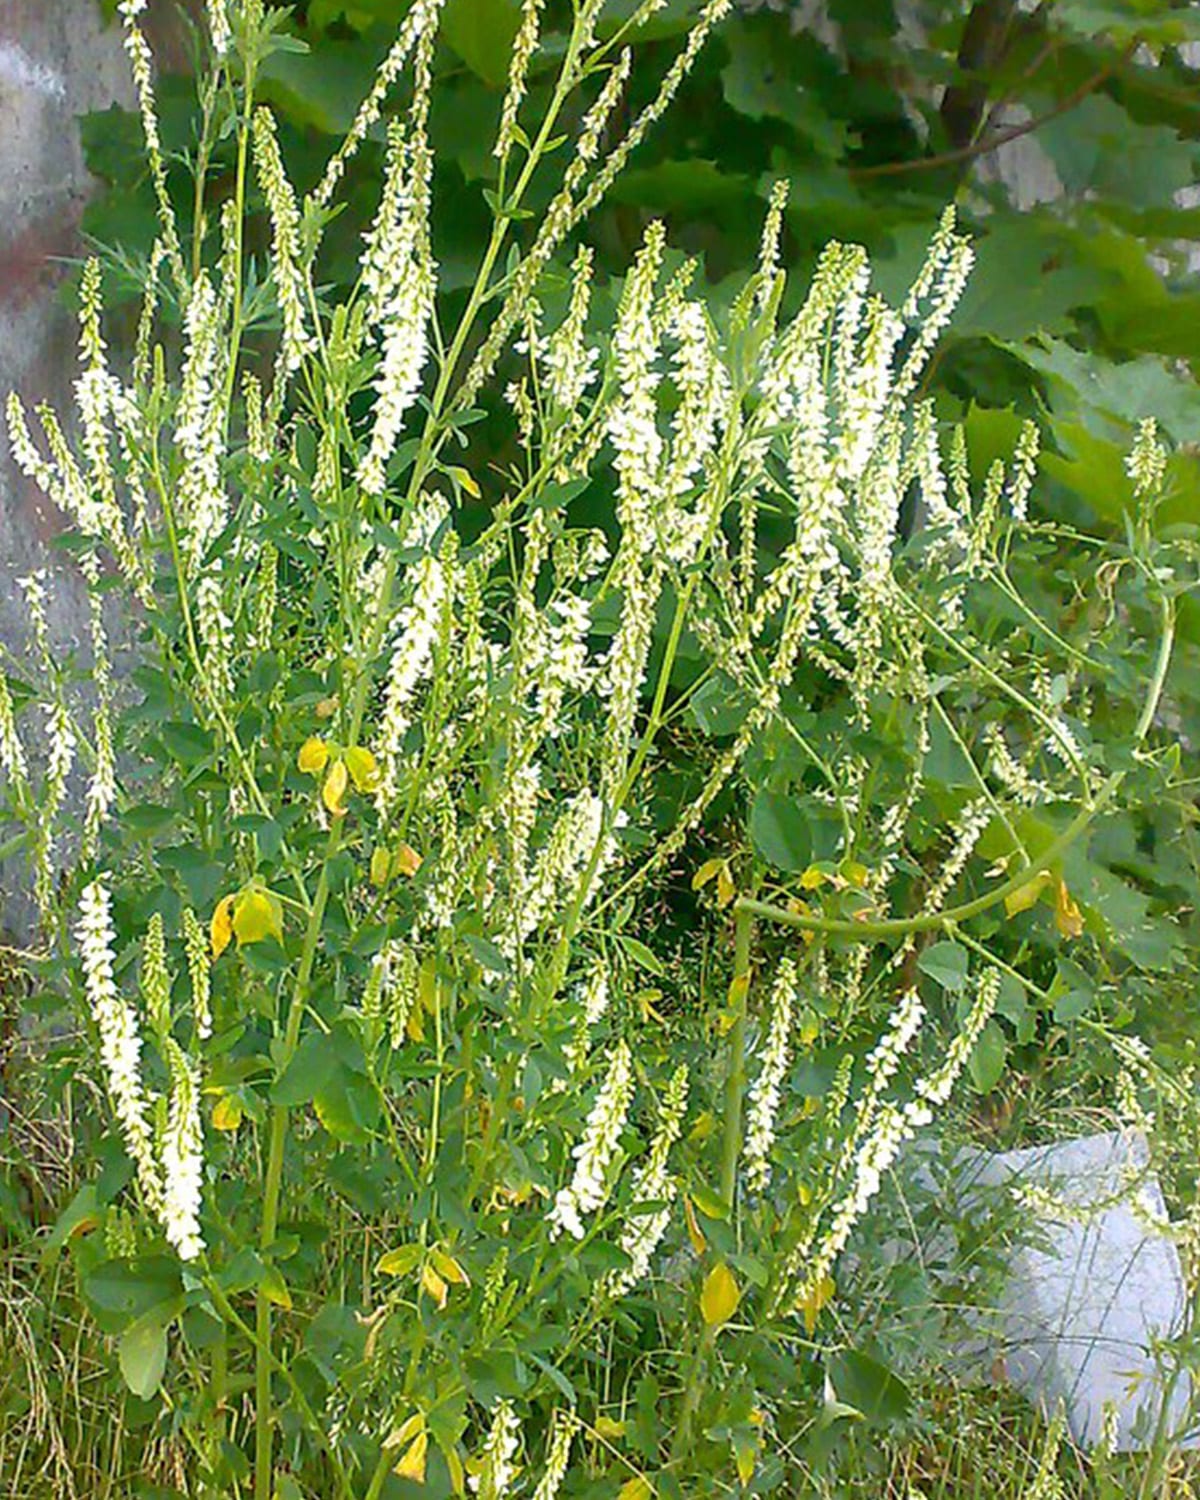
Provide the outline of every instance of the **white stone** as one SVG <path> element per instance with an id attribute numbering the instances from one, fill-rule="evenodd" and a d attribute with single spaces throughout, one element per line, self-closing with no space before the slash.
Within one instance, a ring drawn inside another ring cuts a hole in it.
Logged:
<path id="1" fill-rule="evenodd" d="M 989 1346 L 987 1364 L 1049 1412 L 1063 1402 L 1074 1441 L 1088 1449 L 1100 1440 L 1107 1404 L 1115 1413 L 1118 1452 L 1149 1448 L 1161 1424 L 1161 1435 L 1189 1448 L 1199 1445 L 1187 1430 L 1190 1384 L 1185 1374 L 1172 1379 L 1170 1355 L 1160 1347 L 1183 1331 L 1189 1300 L 1175 1243 L 1160 1228 L 1167 1218 L 1161 1188 L 1149 1168 L 1146 1141 L 1134 1132 L 1113 1132 L 1005 1154 L 979 1152 L 963 1158 L 964 1186 L 1032 1188 L 1036 1196 L 1023 1221 L 1026 1230 L 1009 1254 L 1007 1285 L 999 1308 L 979 1330 Z"/>

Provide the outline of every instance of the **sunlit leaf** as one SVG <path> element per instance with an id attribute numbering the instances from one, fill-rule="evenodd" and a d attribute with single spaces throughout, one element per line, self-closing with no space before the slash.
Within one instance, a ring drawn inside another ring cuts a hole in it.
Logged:
<path id="1" fill-rule="evenodd" d="M 704 1281 L 701 1294 L 700 1307 L 704 1322 L 710 1327 L 720 1327 L 732 1317 L 740 1301 L 740 1291 L 737 1281 L 729 1267 L 723 1261 L 717 1263 L 709 1272 Z"/>
<path id="2" fill-rule="evenodd" d="M 336 818 L 345 814 L 346 810 L 343 799 L 348 788 L 349 777 L 345 761 L 339 758 L 331 767 L 322 788 L 322 800 L 327 810 Z"/>
<path id="3" fill-rule="evenodd" d="M 307 774 L 316 775 L 323 771 L 329 760 L 329 748 L 325 741 L 317 737 L 311 737 L 303 744 L 299 752 L 297 762 L 299 770 Z"/>
<path id="4" fill-rule="evenodd" d="M 229 895 L 221 899 L 214 910 L 210 925 L 210 938 L 213 957 L 217 958 L 225 951 L 233 937 L 233 911 L 235 896 Z"/>

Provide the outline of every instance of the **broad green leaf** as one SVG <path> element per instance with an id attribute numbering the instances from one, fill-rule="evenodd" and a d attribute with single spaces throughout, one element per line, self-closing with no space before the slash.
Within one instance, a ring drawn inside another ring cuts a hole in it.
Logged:
<path id="1" fill-rule="evenodd" d="M 891 1368 L 858 1350 L 846 1349 L 832 1357 L 828 1369 L 830 1381 L 839 1400 L 848 1405 L 874 1426 L 889 1426 L 904 1419 L 911 1408 L 912 1396 L 908 1386 Z"/>
<path id="2" fill-rule="evenodd" d="M 966 985 L 969 967 L 969 957 L 965 948 L 953 942 L 943 940 L 923 951 L 918 958 L 918 969 L 944 989 L 953 992 L 961 991 Z"/>
<path id="3" fill-rule="evenodd" d="M 968 1061 L 968 1067 L 973 1084 L 980 1093 L 988 1093 L 998 1084 L 1004 1072 L 1007 1060 L 1008 1046 L 1000 1026 L 993 1020 L 988 1020 Z"/>
<path id="4" fill-rule="evenodd" d="M 776 869 L 798 873 L 804 871 L 812 862 L 812 840 L 808 820 L 799 799 L 791 795 L 762 789 L 758 792 L 751 807 L 749 822 L 749 833 L 756 851 Z"/>
<path id="5" fill-rule="evenodd" d="M 507 80 L 513 42 L 520 24 L 521 10 L 519 0 L 449 0 L 442 13 L 440 35 L 475 75 L 496 89 L 502 88 Z"/>
<path id="6" fill-rule="evenodd" d="M 159 1316 L 153 1313 L 136 1321 L 121 1337 L 118 1350 L 121 1373 L 130 1391 L 143 1400 L 149 1400 L 157 1391 L 164 1375 L 168 1351 L 167 1330 Z"/>

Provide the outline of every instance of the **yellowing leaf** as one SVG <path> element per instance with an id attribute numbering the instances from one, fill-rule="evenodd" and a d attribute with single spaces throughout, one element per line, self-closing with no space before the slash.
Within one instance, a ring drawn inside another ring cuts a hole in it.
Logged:
<path id="1" fill-rule="evenodd" d="M 707 860 L 693 875 L 691 886 L 693 891 L 697 892 L 718 875 L 726 862 L 721 858 Z"/>
<path id="2" fill-rule="evenodd" d="M 388 851 L 380 845 L 372 852 L 370 863 L 370 880 L 375 887 L 380 888 L 386 885 L 390 877 L 391 869 L 391 857 Z"/>
<path id="3" fill-rule="evenodd" d="M 723 863 L 717 877 L 717 904 L 719 909 L 724 910 L 733 900 L 736 894 L 736 886 L 727 863 Z"/>
<path id="4" fill-rule="evenodd" d="M 393 853 L 391 867 L 392 873 L 411 878 L 418 872 L 422 863 L 422 857 L 410 845 L 402 842 Z"/>
<path id="5" fill-rule="evenodd" d="M 259 1282 L 259 1289 L 268 1301 L 286 1310 L 291 1310 L 293 1305 L 290 1291 L 282 1274 L 274 1264 L 266 1263 L 263 1274 Z"/>
<path id="6" fill-rule="evenodd" d="M 1084 928 L 1083 918 L 1080 909 L 1071 896 L 1064 881 L 1060 879 L 1057 883 L 1055 895 L 1055 925 L 1060 934 L 1069 939 L 1076 939 L 1082 936 Z"/>
<path id="7" fill-rule="evenodd" d="M 402 1447 L 413 1439 L 416 1435 L 425 1430 L 425 1418 L 422 1412 L 414 1412 L 397 1428 L 393 1430 L 383 1442 L 382 1448 L 386 1451 Z"/>
<path id="8" fill-rule="evenodd" d="M 298 769 L 306 774 L 317 775 L 324 769 L 329 759 L 329 747 L 323 739 L 311 736 L 302 746 L 298 755 Z"/>
<path id="9" fill-rule="evenodd" d="M 598 1435 L 607 1440 L 614 1441 L 624 1437 L 627 1423 L 602 1415 L 597 1417 L 594 1426 Z"/>
<path id="10" fill-rule="evenodd" d="M 749 1484 L 754 1474 L 758 1453 L 757 1443 L 752 1439 L 742 1438 L 738 1436 L 733 1441 L 735 1463 L 741 1484 L 745 1486 Z"/>
<path id="11" fill-rule="evenodd" d="M 1004 902 L 1006 914 L 1011 917 L 1029 909 L 1036 904 L 1050 878 L 1049 872 L 1041 871 L 1006 897 Z"/>
<path id="12" fill-rule="evenodd" d="M 235 1096 L 226 1094 L 218 1100 L 212 1112 L 212 1124 L 216 1130 L 226 1132 L 235 1132 L 239 1127 L 244 1116 L 244 1108 L 241 1100 Z"/>
<path id="13" fill-rule="evenodd" d="M 336 713 L 338 705 L 338 697 L 329 697 L 319 701 L 315 707 L 315 713 L 319 719 L 329 719 Z"/>
<path id="14" fill-rule="evenodd" d="M 736 1279 L 727 1265 L 723 1261 L 717 1263 L 706 1276 L 701 1293 L 700 1308 L 703 1319 L 709 1327 L 720 1327 L 732 1317 L 740 1301 L 740 1292 Z"/>
<path id="15" fill-rule="evenodd" d="M 623 1483 L 618 1493 L 618 1500 L 652 1500 L 655 1492 L 648 1480 L 641 1476 L 636 1476 Z"/>
<path id="16" fill-rule="evenodd" d="M 693 1144 L 701 1145 L 711 1137 L 717 1126 L 716 1118 L 711 1111 L 705 1110 L 698 1115 L 687 1137 L 688 1141 Z"/>
<path id="17" fill-rule="evenodd" d="M 230 895 L 222 898 L 214 910 L 210 925 L 210 938 L 213 957 L 218 958 L 228 946 L 233 936 L 232 916 L 235 896 Z"/>
<path id="18" fill-rule="evenodd" d="M 364 747 L 354 746 L 345 751 L 345 762 L 351 778 L 357 790 L 364 793 L 374 790 L 378 784 L 380 774 L 378 764 L 372 752 Z"/>
<path id="19" fill-rule="evenodd" d="M 235 905 L 232 918 L 232 929 L 240 948 L 246 944 L 258 942 L 271 935 L 282 943 L 282 905 L 270 892 L 257 888 L 251 888 L 241 894 Z"/>
<path id="20" fill-rule="evenodd" d="M 809 867 L 801 874 L 799 882 L 801 888 L 807 891 L 815 890 L 825 883 L 827 876 L 819 867 L 814 865 Z"/>
<path id="21" fill-rule="evenodd" d="M 429 1262 L 422 1267 L 421 1278 L 421 1287 L 435 1303 L 439 1310 L 443 1310 L 447 1304 L 448 1296 L 448 1285 Z"/>
<path id="22" fill-rule="evenodd" d="M 442 1249 L 435 1247 L 430 1251 L 430 1259 L 437 1272 L 446 1282 L 456 1285 L 470 1285 L 470 1279 L 467 1273 L 460 1263 Z"/>
<path id="23" fill-rule="evenodd" d="M 454 1494 L 462 1497 L 466 1492 L 466 1477 L 462 1460 L 455 1448 L 445 1443 L 440 1443 L 441 1450 L 448 1468 Z"/>
<path id="24" fill-rule="evenodd" d="M 808 1289 L 797 1299 L 796 1310 L 803 1313 L 806 1328 L 809 1335 L 813 1335 L 820 1312 L 833 1298 L 836 1292 L 836 1285 L 830 1276 L 824 1275 L 815 1286 Z"/>
<path id="25" fill-rule="evenodd" d="M 750 980 L 749 972 L 734 977 L 729 987 L 727 997 L 728 1004 L 731 1009 L 736 1009 L 744 1002 L 749 988 Z"/>
<path id="26" fill-rule="evenodd" d="M 428 1433 L 423 1430 L 412 1442 L 393 1470 L 396 1475 L 421 1485 L 425 1485 L 428 1443 Z"/>
<path id="27" fill-rule="evenodd" d="M 349 777 L 345 762 L 339 758 L 331 767 L 322 788 L 322 799 L 327 810 L 335 817 L 343 816 L 346 810 L 343 800 L 348 787 Z"/>
<path id="28" fill-rule="evenodd" d="M 698 1256 L 703 1255 L 707 1247 L 707 1241 L 698 1223 L 691 1198 L 688 1194 L 684 1194 L 684 1206 L 688 1237 L 694 1253 Z"/>
<path id="29" fill-rule="evenodd" d="M 403 1275 L 414 1269 L 421 1257 L 422 1247 L 416 1243 L 400 1246 L 383 1254 L 376 1263 L 375 1270 L 379 1273 L 391 1275 Z"/>

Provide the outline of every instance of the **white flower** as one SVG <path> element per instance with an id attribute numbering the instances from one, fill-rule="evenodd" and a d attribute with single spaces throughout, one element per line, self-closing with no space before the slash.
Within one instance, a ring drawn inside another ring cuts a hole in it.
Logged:
<path id="1" fill-rule="evenodd" d="M 0 668 L 0 764 L 10 781 L 18 785 L 23 784 L 28 779 L 28 765 L 17 729 L 14 708 L 4 672 Z"/>
<path id="2" fill-rule="evenodd" d="M 278 145 L 274 116 L 268 108 L 261 107 L 255 112 L 253 134 L 259 183 L 270 212 L 273 233 L 271 264 L 282 321 L 280 362 L 284 371 L 290 374 L 298 368 L 314 342 L 307 331 L 304 278 L 299 266 L 299 241 L 300 217 L 294 190 L 286 175 Z"/>
<path id="3" fill-rule="evenodd" d="M 588 1118 L 583 1137 L 572 1150 L 576 1164 L 571 1184 L 560 1190 L 548 1217 L 553 1238 L 565 1231 L 578 1240 L 585 1236 L 583 1217 L 602 1206 L 608 1195 L 613 1164 L 633 1093 L 631 1057 L 624 1039 L 617 1042 L 603 1083 Z"/>
<path id="4" fill-rule="evenodd" d="M 572 1443 L 579 1421 L 572 1412 L 555 1412 L 551 1430 L 551 1439 L 544 1472 L 533 1493 L 532 1500 L 555 1500 L 567 1471 Z"/>
<path id="5" fill-rule="evenodd" d="M 761 1068 L 749 1091 L 745 1152 L 749 1185 L 756 1192 L 763 1192 L 769 1184 L 771 1173 L 770 1152 L 774 1142 L 781 1084 L 787 1067 L 790 1031 L 797 985 L 795 964 L 789 959 L 784 959 L 780 964 L 769 1002 L 769 1021 Z"/>
<path id="6" fill-rule="evenodd" d="M 169 1035 L 164 1040 L 164 1049 L 172 1084 L 168 1119 L 162 1145 L 162 1161 L 165 1189 L 162 1217 L 167 1239 L 183 1260 L 193 1260 L 203 1252 L 204 1244 L 199 1223 L 202 1196 L 203 1144 L 199 1112 L 200 1079 L 198 1070 Z"/>
<path id="7" fill-rule="evenodd" d="M 509 1493 L 517 1474 L 515 1460 L 520 1440 L 520 1424 L 510 1402 L 499 1398 L 493 1409 L 491 1426 L 483 1450 L 483 1466 L 480 1474 L 468 1477 L 469 1488 L 483 1500 L 500 1500 Z"/>
<path id="8" fill-rule="evenodd" d="M 397 643 L 394 649 L 387 679 L 378 746 L 381 776 L 376 801 L 381 813 L 386 814 L 395 796 L 404 738 L 412 721 L 409 706 L 419 684 L 428 674 L 447 596 L 448 586 L 445 568 L 440 559 L 431 553 L 420 561 L 412 603 L 402 615 Z"/>
<path id="9" fill-rule="evenodd" d="M 101 878 L 88 884 L 82 892 L 76 933 L 84 972 L 84 989 L 100 1036 L 101 1057 L 114 1109 L 148 1205 L 157 1216 L 163 1208 L 163 1187 L 155 1155 L 140 1067 L 141 1042 L 134 1011 L 119 994 L 113 976 L 113 947 L 115 936 L 111 923 L 110 893 Z"/>
<path id="10" fill-rule="evenodd" d="M 612 1296 L 622 1296 L 644 1278 L 669 1222 L 671 1207 L 678 1187 L 668 1171 L 668 1160 L 671 1147 L 679 1138 L 687 1105 L 688 1073 L 686 1065 L 680 1065 L 672 1076 L 661 1104 L 658 1127 L 646 1159 L 635 1172 L 631 1186 L 632 1204 L 659 1203 L 665 1205 L 652 1212 L 628 1217 L 622 1231 L 620 1246 L 632 1263 L 627 1267 L 612 1273 L 605 1286 Z"/>
<path id="11" fill-rule="evenodd" d="M 227 0 L 207 0 L 207 10 L 210 34 L 214 51 L 218 57 L 223 57 L 230 49 L 232 42 L 232 33 L 229 20 Z"/>

